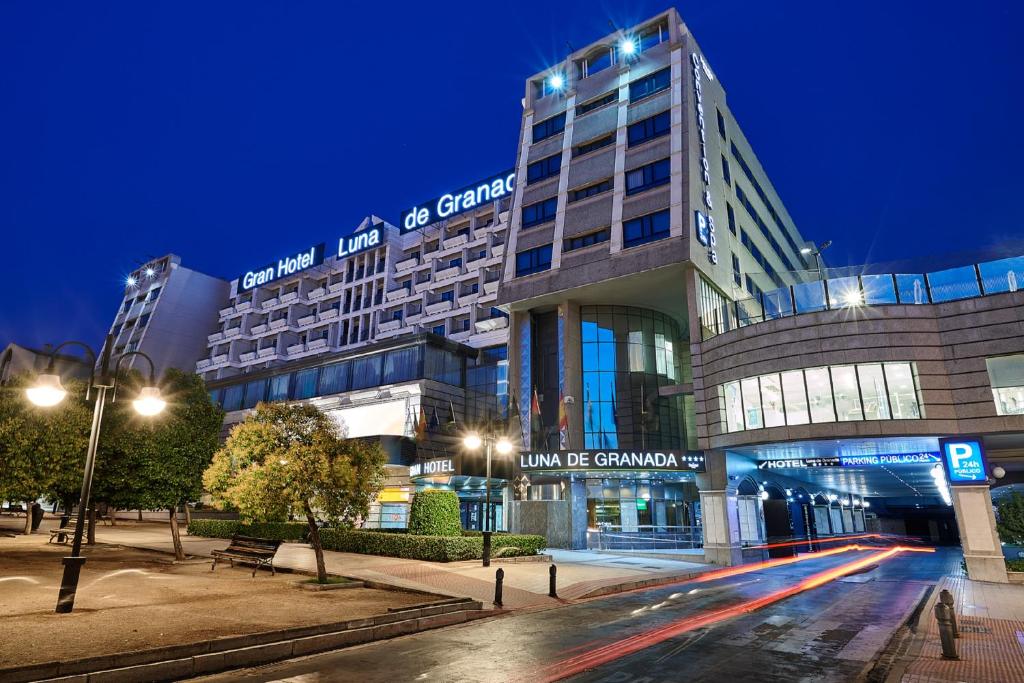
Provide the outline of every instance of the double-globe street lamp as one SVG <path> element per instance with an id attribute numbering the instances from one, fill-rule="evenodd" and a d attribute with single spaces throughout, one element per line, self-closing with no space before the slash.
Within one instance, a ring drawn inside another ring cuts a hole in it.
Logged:
<path id="1" fill-rule="evenodd" d="M 52 407 L 61 402 L 67 394 L 55 369 L 56 354 L 62 348 L 73 345 L 83 348 L 93 364 L 86 395 L 88 399 L 92 391 L 96 392 L 95 403 L 72 547 L 71 556 L 63 558 L 64 571 L 55 613 L 70 613 L 73 609 L 81 568 L 86 558 L 81 555 L 81 548 L 85 519 L 90 501 L 93 475 L 101 423 L 108 390 L 114 389 L 122 361 L 133 356 L 144 357 L 149 364 L 149 385 L 142 388 L 138 396 L 133 401 L 133 408 L 143 416 L 152 416 L 161 412 L 166 405 L 155 380 L 155 369 L 152 359 L 143 352 L 133 351 L 123 353 L 112 359 L 111 350 L 114 340 L 109 334 L 98 364 L 96 354 L 89 345 L 78 341 L 66 341 L 50 351 L 48 367 L 26 391 L 28 399 L 34 404 L 41 407 Z"/>
<path id="2" fill-rule="evenodd" d="M 483 555 L 482 559 L 484 568 L 490 566 L 491 542 L 491 536 L 493 531 L 491 521 L 491 473 L 492 451 L 496 450 L 500 455 L 508 455 L 515 449 L 509 439 L 501 435 L 496 435 L 492 433 L 486 433 L 482 435 L 475 433 L 470 433 L 463 439 L 463 444 L 467 450 L 477 451 L 482 445 L 485 449 L 486 459 L 486 479 L 485 508 L 483 536 Z"/>
<path id="3" fill-rule="evenodd" d="M 820 244 L 811 242 L 813 246 L 801 248 L 800 253 L 805 256 L 813 255 L 815 259 L 816 272 L 818 280 L 825 280 L 821 260 L 821 253 L 832 245 L 832 240 L 828 240 Z"/>

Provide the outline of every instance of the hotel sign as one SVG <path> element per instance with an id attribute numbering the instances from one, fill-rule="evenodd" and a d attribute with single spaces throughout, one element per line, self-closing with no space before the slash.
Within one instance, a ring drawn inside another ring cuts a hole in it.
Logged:
<path id="1" fill-rule="evenodd" d="M 595 450 L 591 451 L 560 451 L 519 453 L 518 466 L 521 471 L 580 471 L 663 470 L 682 472 L 705 472 L 705 455 L 699 452 L 673 451 L 626 451 Z"/>
<path id="2" fill-rule="evenodd" d="M 696 235 L 699 242 L 706 247 L 709 261 L 713 264 L 718 264 L 716 245 L 716 234 L 713 218 L 710 213 L 713 207 L 710 185 L 711 180 L 706 141 L 706 127 L 703 104 L 702 79 L 701 73 L 706 65 L 701 57 L 695 52 L 690 55 L 694 85 L 694 96 L 697 132 L 699 140 L 700 168 L 700 173 L 703 184 L 702 198 L 706 211 L 696 211 Z"/>
<path id="3" fill-rule="evenodd" d="M 288 256 L 261 268 L 248 271 L 239 277 L 238 291 L 243 292 L 293 274 L 305 269 L 322 264 L 324 260 L 325 244 L 321 243 L 292 256 Z"/>
<path id="4" fill-rule="evenodd" d="M 418 229 L 442 219 L 454 216 L 483 204 L 511 195 L 516 177 L 513 169 L 471 185 L 442 195 L 419 206 L 414 206 L 402 212 L 400 216 L 400 225 L 403 231 L 410 231 Z"/>
<path id="5" fill-rule="evenodd" d="M 455 476 L 455 464 L 453 458 L 442 458 L 418 462 L 410 466 L 409 471 L 410 478 L 417 477 L 448 476 Z"/>
<path id="6" fill-rule="evenodd" d="M 338 252 L 338 257 L 342 258 L 356 254 L 366 250 L 380 245 L 383 240 L 382 225 L 376 225 L 370 229 L 360 232 L 355 233 L 349 236 L 340 238 Z"/>
<path id="7" fill-rule="evenodd" d="M 764 460 L 757 463 L 758 470 L 842 467 L 881 467 L 897 465 L 930 464 L 934 465 L 940 461 L 939 454 L 934 452 L 919 452 L 913 453 L 878 454 L 842 456 L 832 456 L 813 458 L 797 458 Z"/>

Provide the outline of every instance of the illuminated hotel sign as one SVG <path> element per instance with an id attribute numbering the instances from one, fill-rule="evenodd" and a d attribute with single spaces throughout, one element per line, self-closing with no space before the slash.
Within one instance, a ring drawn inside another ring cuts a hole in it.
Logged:
<path id="1" fill-rule="evenodd" d="M 380 245 L 383 240 L 382 226 L 378 225 L 368 230 L 355 233 L 349 236 L 340 238 L 339 242 L 338 255 L 339 258 L 350 256 L 374 247 Z"/>
<path id="2" fill-rule="evenodd" d="M 283 258 L 262 268 L 248 271 L 239 278 L 238 292 L 243 292 L 269 283 L 280 278 L 288 276 L 307 268 L 322 264 L 324 260 L 325 244 L 321 243 L 295 255 Z"/>
<path id="3" fill-rule="evenodd" d="M 706 247 L 709 261 L 713 264 L 717 264 L 716 237 L 714 221 L 710 213 L 713 208 L 710 186 L 710 168 L 707 156 L 706 135 L 706 129 L 703 105 L 702 80 L 701 74 L 705 67 L 702 58 L 696 53 L 692 53 L 691 58 L 694 87 L 694 95 L 696 119 L 696 123 L 700 146 L 700 172 L 703 183 L 703 201 L 707 212 L 696 210 L 696 235 L 699 242 Z"/>
<path id="4" fill-rule="evenodd" d="M 842 456 L 833 456 L 814 458 L 772 459 L 757 462 L 758 470 L 835 467 L 879 467 L 920 464 L 927 464 L 934 465 L 941 460 L 938 452 L 919 452 L 913 453 L 879 454 Z"/>
<path id="5" fill-rule="evenodd" d="M 576 470 L 596 471 L 601 470 L 667 470 L 683 472 L 705 472 L 705 458 L 702 453 L 673 451 L 601 451 L 561 451 L 520 453 L 518 461 L 519 469 L 523 471 L 553 470 L 557 471 Z"/>
<path id="6" fill-rule="evenodd" d="M 940 439 L 940 447 L 943 461 L 949 483 L 955 485 L 987 485 L 988 471 L 983 446 L 981 440 L 977 438 L 957 438 L 955 439 Z"/>
<path id="7" fill-rule="evenodd" d="M 413 464 L 409 469 L 409 477 L 451 476 L 455 474 L 455 467 L 453 459 L 449 458 L 429 460 Z"/>
<path id="8" fill-rule="evenodd" d="M 403 231 L 411 231 L 443 219 L 454 216 L 483 204 L 497 200 L 510 195 L 514 187 L 515 177 L 513 169 L 444 195 L 425 203 L 422 207 L 415 206 L 402 212 L 400 216 L 400 225 Z"/>

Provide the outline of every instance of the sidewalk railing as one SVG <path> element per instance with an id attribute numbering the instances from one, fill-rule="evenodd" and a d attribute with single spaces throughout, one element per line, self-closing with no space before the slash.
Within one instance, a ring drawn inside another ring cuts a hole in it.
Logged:
<path id="1" fill-rule="evenodd" d="M 673 550 L 694 549 L 703 547 L 702 528 L 697 526 L 642 525 L 625 529 L 621 526 L 611 525 L 603 525 L 597 529 L 587 529 L 587 549 L 608 550 Z"/>

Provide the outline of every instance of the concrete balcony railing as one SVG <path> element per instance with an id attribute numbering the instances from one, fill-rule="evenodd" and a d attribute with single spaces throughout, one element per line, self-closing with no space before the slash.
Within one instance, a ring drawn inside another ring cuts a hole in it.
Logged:
<path id="1" fill-rule="evenodd" d="M 326 349 L 328 346 L 328 340 L 325 338 L 321 338 L 312 340 L 307 343 L 307 350 L 314 351 L 320 349 Z"/>
<path id="2" fill-rule="evenodd" d="M 212 360 L 209 358 L 199 359 L 196 364 L 196 369 L 198 373 L 208 368 L 212 365 Z"/>
<path id="3" fill-rule="evenodd" d="M 250 334 L 256 335 L 260 335 L 266 332 L 269 328 L 267 323 L 264 323 L 253 326 L 250 331 Z"/>
<path id="4" fill-rule="evenodd" d="M 480 296 L 480 291 L 472 292 L 460 293 L 458 296 L 460 307 L 474 303 L 478 300 Z"/>
<path id="5" fill-rule="evenodd" d="M 491 250 L 491 257 L 498 257 L 502 256 L 505 250 L 505 243 L 498 244 L 492 245 Z"/>
<path id="6" fill-rule="evenodd" d="M 234 306 L 230 306 L 219 310 L 220 317 L 225 317 L 234 313 Z"/>
<path id="7" fill-rule="evenodd" d="M 445 280 L 459 275 L 461 271 L 461 266 L 455 266 L 436 271 L 434 277 L 435 282 Z"/>
<path id="8" fill-rule="evenodd" d="M 298 318 L 297 322 L 300 327 L 304 327 L 312 324 L 317 321 L 317 316 L 315 313 L 311 313 L 311 314 Z"/>
<path id="9" fill-rule="evenodd" d="M 302 353 L 305 349 L 305 344 L 300 343 L 296 344 L 290 345 L 286 347 L 287 355 L 290 356 L 296 355 Z"/>
<path id="10" fill-rule="evenodd" d="M 457 342 L 461 342 L 467 340 L 474 333 L 472 329 L 470 330 L 466 330 L 454 332 L 447 335 L 449 339 Z"/>
<path id="11" fill-rule="evenodd" d="M 345 282 L 336 282 L 328 286 L 328 291 L 331 293 L 335 293 L 341 290 L 345 286 Z"/>
<path id="12" fill-rule="evenodd" d="M 326 287 L 319 287 L 310 291 L 307 296 L 309 300 L 317 300 L 322 297 L 326 295 L 327 291 Z"/>
<path id="13" fill-rule="evenodd" d="M 208 343 L 213 344 L 221 340 L 224 336 L 222 332 L 215 332 L 215 333 L 208 335 Z"/>
<path id="14" fill-rule="evenodd" d="M 282 304 L 297 300 L 299 298 L 299 294 L 297 291 L 293 291 L 280 295 L 280 301 Z"/>
<path id="15" fill-rule="evenodd" d="M 382 333 L 390 332 L 400 328 L 404 324 L 402 319 L 395 319 L 378 323 L 378 331 Z"/>
<path id="16" fill-rule="evenodd" d="M 252 308 L 252 300 L 248 301 L 244 301 L 236 303 L 234 307 L 236 312 L 241 312 Z"/>
<path id="17" fill-rule="evenodd" d="M 420 312 L 411 313 L 406 316 L 406 322 L 409 324 L 414 324 L 420 321 L 423 316 L 423 311 L 418 311 Z"/>
<path id="18" fill-rule="evenodd" d="M 396 272 L 405 272 L 420 264 L 420 259 L 417 257 L 413 257 L 397 262 L 395 265 Z"/>
<path id="19" fill-rule="evenodd" d="M 269 326 L 270 330 L 275 330 L 283 328 L 287 326 L 288 322 L 286 317 L 270 321 Z"/>
<path id="20" fill-rule="evenodd" d="M 225 364 L 228 362 L 228 353 L 213 356 L 211 360 L 211 366 L 217 366 Z"/>
<path id="21" fill-rule="evenodd" d="M 230 339 L 239 336 L 241 333 L 241 326 L 237 326 L 225 330 L 223 334 L 223 339 Z"/>
<path id="22" fill-rule="evenodd" d="M 265 308 L 270 308 L 275 306 L 281 303 L 277 297 L 273 297 L 265 300 L 262 305 Z"/>
<path id="23" fill-rule="evenodd" d="M 457 247 L 468 242 L 468 234 L 457 234 L 455 235 L 444 239 L 444 248 L 449 249 Z"/>
<path id="24" fill-rule="evenodd" d="M 426 305 L 425 304 L 424 309 L 427 315 L 434 315 L 451 310 L 454 304 L 452 300 L 442 300 Z"/>
<path id="25" fill-rule="evenodd" d="M 426 279 L 424 282 L 416 283 L 413 288 L 415 293 L 419 294 L 429 289 L 435 283 L 430 279 Z"/>
<path id="26" fill-rule="evenodd" d="M 385 299 L 389 302 L 395 302 L 407 298 L 411 293 L 410 288 L 400 287 L 398 288 L 389 290 L 386 292 Z"/>
<path id="27" fill-rule="evenodd" d="M 257 358 L 264 359 L 273 356 L 277 355 L 277 350 L 276 346 L 271 346 L 269 347 L 262 348 L 257 351 Z"/>
<path id="28" fill-rule="evenodd" d="M 497 292 L 500 280 L 496 279 L 489 282 L 484 282 L 483 289 L 486 294 L 493 294 Z"/>
<path id="29" fill-rule="evenodd" d="M 508 317 L 500 316 L 475 322 L 475 328 L 477 333 L 482 333 L 494 331 L 500 329 L 508 328 Z"/>
<path id="30" fill-rule="evenodd" d="M 252 361 L 256 358 L 256 354 L 255 350 L 250 352 L 242 353 L 239 357 L 240 362 L 247 363 Z"/>
<path id="31" fill-rule="evenodd" d="M 320 312 L 318 315 L 318 319 L 321 321 L 336 319 L 338 316 L 338 308 L 330 308 Z"/>

